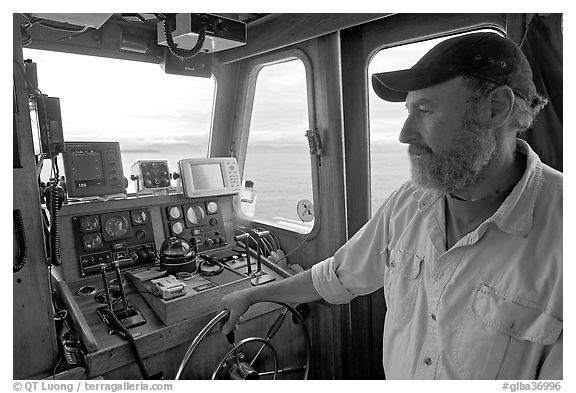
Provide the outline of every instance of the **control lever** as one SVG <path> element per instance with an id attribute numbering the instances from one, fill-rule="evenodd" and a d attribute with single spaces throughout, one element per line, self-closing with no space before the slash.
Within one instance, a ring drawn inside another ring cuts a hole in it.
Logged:
<path id="1" fill-rule="evenodd" d="M 255 273 L 260 273 L 262 269 L 261 268 L 261 250 L 260 241 L 263 236 L 269 236 L 271 231 L 265 230 L 262 231 L 255 231 L 255 233 L 257 237 L 257 242 L 256 247 L 257 245 L 257 272 Z"/>
<path id="2" fill-rule="evenodd" d="M 120 272 L 119 261 L 117 260 L 113 262 L 113 266 L 115 271 L 116 278 L 118 283 L 122 301 L 125 309 L 129 309 L 129 307 L 126 298 L 124 288 L 121 277 Z"/>
<path id="3" fill-rule="evenodd" d="M 118 320 L 122 325 L 125 328 L 135 327 L 146 323 L 146 320 L 137 308 L 128 304 L 124 290 L 120 274 L 119 261 L 114 261 L 113 265 L 118 283 L 123 305 L 122 309 L 115 310 L 112 303 L 109 285 L 106 276 L 106 271 L 107 265 L 104 263 L 100 264 L 100 268 L 107 302 L 107 306 L 100 307 L 96 310 L 104 322 L 110 324 L 110 318 L 105 317 L 108 313 L 105 310 L 109 310 Z"/>
<path id="4" fill-rule="evenodd" d="M 251 275 L 252 273 L 250 257 L 248 242 L 249 234 L 247 233 L 243 233 L 245 234 L 238 235 L 233 238 L 237 242 L 243 241 L 244 243 L 245 250 L 247 263 L 247 275 Z"/>
<path id="5" fill-rule="evenodd" d="M 150 375 L 147 371 L 137 348 L 134 337 L 131 333 L 123 324 L 117 317 L 113 311 L 108 309 L 104 308 L 101 312 L 104 317 L 109 325 L 118 331 L 128 341 L 141 373 L 144 379 L 148 380 L 151 379 L 163 379 L 163 372 L 161 371 L 154 374 Z"/>
<path id="6" fill-rule="evenodd" d="M 108 309 L 113 312 L 113 308 L 112 304 L 110 291 L 108 283 L 106 276 L 106 267 L 107 267 L 105 263 L 101 263 L 100 266 L 101 274 L 103 282 L 106 298 Z"/>
<path id="7" fill-rule="evenodd" d="M 255 286 L 261 285 L 275 280 L 275 278 L 269 275 L 262 271 L 261 262 L 261 247 L 260 243 L 262 237 L 270 235 L 270 231 L 266 230 L 260 231 L 254 231 L 257 238 L 256 242 L 257 254 L 256 259 L 257 257 L 257 268 L 254 277 L 251 281 L 252 285 Z"/>

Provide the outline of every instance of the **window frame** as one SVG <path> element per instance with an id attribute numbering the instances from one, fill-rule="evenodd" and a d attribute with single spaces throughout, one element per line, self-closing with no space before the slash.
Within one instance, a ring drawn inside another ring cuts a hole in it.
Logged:
<path id="1" fill-rule="evenodd" d="M 238 135 L 236 135 L 234 142 L 238 148 L 236 154 L 241 175 L 243 178 L 253 112 L 257 81 L 259 73 L 264 67 L 295 60 L 301 60 L 304 66 L 306 81 L 306 91 L 308 114 L 308 129 L 312 129 L 317 128 L 316 124 L 314 92 L 314 84 L 312 64 L 307 54 L 298 48 L 293 48 L 249 59 L 246 65 L 247 74 L 247 81 L 244 99 L 245 105 L 241 112 L 242 118 Z M 318 210 L 319 196 L 319 171 L 317 166 L 315 157 L 310 156 L 310 169 L 313 203 L 315 214 L 314 224 L 309 232 L 303 231 L 298 231 L 287 227 L 281 226 L 274 222 L 258 217 L 254 218 L 254 223 L 259 225 L 261 224 L 300 235 L 310 239 L 316 236 L 319 230 Z"/>

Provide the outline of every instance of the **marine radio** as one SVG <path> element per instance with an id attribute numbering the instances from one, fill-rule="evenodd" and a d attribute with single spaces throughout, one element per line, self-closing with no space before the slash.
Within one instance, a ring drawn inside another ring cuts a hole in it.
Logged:
<path id="1" fill-rule="evenodd" d="M 183 193 L 186 198 L 190 198 L 212 196 L 233 194 L 238 192 L 241 188 L 241 181 L 236 160 L 234 157 L 225 157 L 223 158 L 203 158 L 183 159 L 178 162 L 178 167 L 180 174 L 178 181 L 178 188 L 182 188 Z"/>

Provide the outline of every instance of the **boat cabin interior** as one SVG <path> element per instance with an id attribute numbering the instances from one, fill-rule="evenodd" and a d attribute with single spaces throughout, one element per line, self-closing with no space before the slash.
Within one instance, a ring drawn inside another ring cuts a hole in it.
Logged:
<path id="1" fill-rule="evenodd" d="M 170 13 L 14 13 L 13 20 L 13 379 L 385 379 L 382 364 L 382 332 L 386 310 L 382 289 L 341 306 L 322 301 L 304 304 L 258 303 L 243 316 L 234 337 L 221 335 L 220 328 L 228 315 L 218 307 L 221 297 L 233 291 L 283 280 L 331 256 L 369 220 L 388 195 L 410 177 L 406 146 L 397 142 L 405 104 L 388 104 L 377 98 L 371 85 L 371 73 L 411 67 L 434 43 L 455 35 L 485 30 L 509 37 L 521 46 L 532 64 L 536 87 L 551 101 L 535 125 L 523 136 L 546 163 L 562 172 L 562 14 L 442 14 L 285 14 L 263 13 L 200 14 Z"/>

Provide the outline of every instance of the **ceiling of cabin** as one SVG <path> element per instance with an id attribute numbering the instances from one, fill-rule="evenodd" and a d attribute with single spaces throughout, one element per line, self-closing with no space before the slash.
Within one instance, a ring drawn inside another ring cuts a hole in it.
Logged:
<path id="1" fill-rule="evenodd" d="M 164 21 L 169 14 L 163 13 L 22 13 L 23 19 L 20 28 L 23 46 L 35 49 L 42 49 L 145 61 L 158 62 L 163 58 L 164 50 L 157 41 L 157 30 L 159 22 Z M 219 13 L 210 15 L 241 22 L 249 29 L 264 22 L 283 14 L 250 13 Z M 232 44 L 226 43 L 227 47 L 222 42 L 231 37 L 238 38 L 238 29 L 236 26 L 227 36 L 215 38 L 208 43 L 203 51 L 208 52 L 208 48 L 212 48 L 216 52 L 230 48 Z M 178 43 L 181 48 L 188 49 L 182 40 L 196 40 L 193 35 L 184 34 Z M 222 27 L 218 26 L 223 31 L 228 31 L 228 25 Z"/>
<path id="2" fill-rule="evenodd" d="M 167 13 L 85 13 L 81 14 L 67 13 L 25 13 L 20 15 L 20 34 L 23 47 L 45 50 L 156 63 L 164 62 L 167 58 L 165 43 L 159 41 L 158 34 L 159 22 L 166 20 Z M 217 16 L 215 22 L 221 35 L 215 35 L 202 47 L 204 54 L 214 53 L 216 58 L 223 64 L 281 48 L 337 31 L 385 17 L 390 14 L 329 14 L 249 13 L 204 14 L 209 17 Z M 177 49 L 190 50 L 198 41 L 193 30 L 189 35 L 190 26 L 185 26 L 178 36 Z M 238 22 L 222 24 L 220 18 L 243 22 L 246 26 L 246 34 L 239 34 Z"/>
<path id="3" fill-rule="evenodd" d="M 135 23 L 152 26 L 156 26 L 162 13 L 123 13 L 117 14 L 95 13 L 30 13 L 24 14 L 28 20 L 42 22 L 40 23 L 48 24 L 52 23 L 56 25 L 61 24 L 65 24 L 82 27 L 91 27 L 98 28 L 109 19 L 116 21 L 122 24 L 127 23 Z M 261 13 L 216 13 L 215 15 L 244 22 L 248 26 L 252 25 L 260 19 L 271 14 Z"/>

